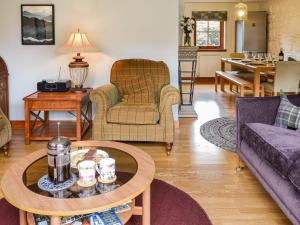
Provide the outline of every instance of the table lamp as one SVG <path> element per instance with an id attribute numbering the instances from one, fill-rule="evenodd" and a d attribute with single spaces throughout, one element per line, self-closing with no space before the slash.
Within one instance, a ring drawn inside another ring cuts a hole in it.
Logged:
<path id="1" fill-rule="evenodd" d="M 69 63 L 69 67 L 70 75 L 73 85 L 74 83 L 74 89 L 73 87 L 72 91 L 77 92 L 83 92 L 87 91 L 83 88 L 84 81 L 85 82 L 88 75 L 89 64 L 87 62 L 83 61 L 84 57 L 79 53 L 84 52 L 93 52 L 97 51 L 96 47 L 91 44 L 87 37 L 86 33 L 81 33 L 79 29 L 76 33 L 71 33 L 68 40 L 67 41 L 64 45 L 64 46 L 67 51 L 77 53 L 77 55 L 73 57 L 74 61 Z"/>

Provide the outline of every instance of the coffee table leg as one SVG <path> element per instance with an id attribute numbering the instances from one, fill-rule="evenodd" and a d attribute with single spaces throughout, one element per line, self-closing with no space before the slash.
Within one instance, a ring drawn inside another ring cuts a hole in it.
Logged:
<path id="1" fill-rule="evenodd" d="M 20 225 L 27 225 L 27 221 L 26 212 L 20 209 L 19 212 L 19 219 Z"/>
<path id="2" fill-rule="evenodd" d="M 61 225 L 61 218 L 56 216 L 51 216 L 51 225 Z"/>
<path id="3" fill-rule="evenodd" d="M 151 207 L 150 202 L 151 198 L 150 193 L 150 187 L 146 189 L 143 193 L 143 206 L 142 208 L 143 212 L 142 221 L 143 221 L 142 225 L 150 225 L 150 205 Z"/>

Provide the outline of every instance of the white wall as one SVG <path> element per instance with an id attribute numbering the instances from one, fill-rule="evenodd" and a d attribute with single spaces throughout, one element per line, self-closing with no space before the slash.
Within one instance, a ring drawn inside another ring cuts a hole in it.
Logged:
<path id="1" fill-rule="evenodd" d="M 284 0 L 286 1 L 278 0 L 268 0 L 267 4 L 269 13 L 269 49 L 272 54 L 278 56 L 281 47 L 282 49 L 283 47 L 286 58 L 290 55 L 300 61 L 300 30 L 299 26 L 300 22 L 300 0 Z"/>
<path id="2" fill-rule="evenodd" d="M 179 0 L 83 0 L 37 0 L 0 0 L 0 54 L 7 63 L 10 75 L 9 79 L 10 97 L 10 119 L 15 120 L 20 120 L 24 118 L 22 98 L 36 90 L 36 82 L 46 78 L 56 78 L 60 66 L 62 66 L 62 78 L 69 78 L 67 65 L 71 60 L 71 55 L 62 54 L 57 51 L 67 38 L 70 32 L 76 30 L 78 26 L 83 31 L 87 33 L 92 42 L 96 44 L 101 52 L 84 54 L 90 65 L 90 72 L 85 85 L 95 87 L 108 82 L 111 65 L 116 60 L 122 58 L 146 58 L 165 61 L 170 68 L 172 84 L 177 86 L 178 16 Z M 43 3 L 55 3 L 56 46 L 27 46 L 21 45 L 20 5 L 26 3 L 34 4 Z M 56 118 L 65 116 L 60 115 Z"/>
<path id="3" fill-rule="evenodd" d="M 235 26 L 234 7 L 236 3 L 222 2 L 214 3 L 196 2 L 191 3 L 185 3 L 184 16 L 191 16 L 193 11 L 228 11 L 228 19 L 226 23 L 225 34 L 225 48 L 228 50 L 225 52 L 198 52 L 198 64 L 197 77 L 210 77 L 214 76 L 215 71 L 220 69 L 221 65 L 220 60 L 223 57 L 228 57 L 231 53 L 235 51 Z M 266 6 L 262 3 L 254 2 L 247 3 L 249 11 L 264 11 Z M 192 40 L 195 34 L 191 34 Z"/>

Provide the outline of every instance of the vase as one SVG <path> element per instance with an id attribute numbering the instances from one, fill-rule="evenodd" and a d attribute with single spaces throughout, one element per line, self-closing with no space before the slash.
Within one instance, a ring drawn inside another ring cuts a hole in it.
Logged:
<path id="1" fill-rule="evenodd" d="M 185 33 L 184 42 L 184 46 L 189 46 L 190 48 L 191 44 L 191 40 L 190 33 Z"/>

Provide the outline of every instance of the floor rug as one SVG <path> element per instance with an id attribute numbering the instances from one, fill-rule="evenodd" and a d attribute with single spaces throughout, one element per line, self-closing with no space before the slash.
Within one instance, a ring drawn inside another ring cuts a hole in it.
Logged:
<path id="1" fill-rule="evenodd" d="M 198 116 L 193 106 L 191 105 L 182 105 L 184 106 L 180 106 L 179 114 L 179 118 L 198 118 Z"/>
<path id="2" fill-rule="evenodd" d="M 200 132 L 203 137 L 208 141 L 213 144 L 225 150 L 236 152 L 236 124 L 235 119 L 226 117 L 223 117 L 212 120 L 211 120 L 203 124 L 200 128 Z"/>
<path id="3" fill-rule="evenodd" d="M 196 201 L 192 199 L 189 195 L 173 186 L 170 185 L 162 181 L 155 179 L 151 186 L 151 225 L 212 225 L 206 213 Z M 3 199 L 0 202 L 0 225 L 19 225 L 18 213 L 17 209 L 12 206 Z M 125 225 L 140 225 L 142 224 L 140 216 L 135 216 Z M 140 205 L 141 203 L 141 196 L 137 200 L 137 204 Z"/>

